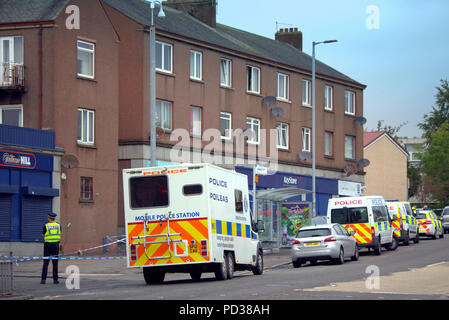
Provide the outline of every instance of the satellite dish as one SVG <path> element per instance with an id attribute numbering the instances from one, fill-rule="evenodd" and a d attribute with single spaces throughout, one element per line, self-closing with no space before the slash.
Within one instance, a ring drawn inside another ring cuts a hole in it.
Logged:
<path id="1" fill-rule="evenodd" d="M 72 154 L 67 154 L 63 156 L 61 160 L 61 166 L 67 169 L 75 168 L 78 166 L 79 162 L 79 161 L 76 155 Z"/>
<path id="2" fill-rule="evenodd" d="M 299 152 L 298 156 L 301 160 L 305 161 L 310 159 L 312 156 L 311 152 L 303 151 L 301 152 Z"/>
<path id="3" fill-rule="evenodd" d="M 263 101 L 263 103 L 267 106 L 271 106 L 275 104 L 276 102 L 276 98 L 273 96 L 267 96 L 265 97 L 264 97 L 262 101 Z"/>
<path id="4" fill-rule="evenodd" d="M 279 117 L 283 115 L 284 113 L 284 109 L 280 107 L 276 106 L 271 109 L 272 114 L 277 117 Z"/>
<path id="5" fill-rule="evenodd" d="M 363 158 L 359 160 L 357 164 L 359 164 L 357 165 L 363 168 L 366 167 L 370 165 L 370 161 L 367 159 Z"/>
<path id="6" fill-rule="evenodd" d="M 367 121 L 367 119 L 363 117 L 356 117 L 354 120 L 357 125 L 364 125 Z"/>

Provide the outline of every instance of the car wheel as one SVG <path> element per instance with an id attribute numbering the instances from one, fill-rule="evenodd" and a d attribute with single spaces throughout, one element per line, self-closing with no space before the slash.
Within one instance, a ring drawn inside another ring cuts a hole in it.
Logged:
<path id="1" fill-rule="evenodd" d="M 302 266 L 302 261 L 299 259 L 292 261 L 293 266 L 294 268 L 298 268 Z"/>
<path id="2" fill-rule="evenodd" d="M 444 232 L 443 229 L 439 237 L 442 238 L 444 238 Z"/>
<path id="3" fill-rule="evenodd" d="M 437 230 L 435 227 L 435 231 L 432 237 L 432 239 L 435 239 L 433 240 L 437 239 Z"/>
<path id="4" fill-rule="evenodd" d="M 252 271 L 254 275 L 261 275 L 263 272 L 264 265 L 263 260 L 263 254 L 261 250 L 258 250 L 257 257 L 256 266 L 252 268 Z"/>
<path id="5" fill-rule="evenodd" d="M 338 258 L 337 258 L 333 260 L 335 264 L 344 264 L 345 260 L 344 259 L 344 252 L 343 248 L 340 248 L 340 250 Z"/>
<path id="6" fill-rule="evenodd" d="M 220 263 L 218 263 L 215 272 L 215 276 L 217 280 L 226 280 L 228 275 L 228 256 L 225 252 L 224 255 L 224 261 Z"/>
<path id="7" fill-rule="evenodd" d="M 355 250 L 354 254 L 351 258 L 352 261 L 358 261 L 359 259 L 359 250 L 357 245 L 355 245 Z"/>

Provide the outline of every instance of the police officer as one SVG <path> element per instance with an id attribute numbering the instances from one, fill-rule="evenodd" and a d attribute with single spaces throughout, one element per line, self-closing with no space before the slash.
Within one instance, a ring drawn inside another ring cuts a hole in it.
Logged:
<path id="1" fill-rule="evenodd" d="M 55 256 L 59 256 L 59 250 L 61 234 L 61 229 L 59 223 L 55 222 L 56 214 L 54 213 L 48 213 L 48 223 L 44 225 L 43 231 L 44 241 L 44 257 Z M 43 264 L 41 280 L 41 284 L 45 284 L 47 276 L 48 266 L 51 259 L 44 259 Z M 53 270 L 53 280 L 54 284 L 59 283 L 58 278 L 58 259 L 52 259 Z"/>

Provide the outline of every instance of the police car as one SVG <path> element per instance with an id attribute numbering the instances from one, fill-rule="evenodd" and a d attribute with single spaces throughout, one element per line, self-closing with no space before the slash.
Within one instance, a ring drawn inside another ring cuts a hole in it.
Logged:
<path id="1" fill-rule="evenodd" d="M 437 239 L 437 237 L 442 238 L 444 237 L 444 231 L 442 223 L 438 218 L 435 213 L 431 210 L 418 210 L 415 212 L 415 216 L 418 222 L 419 226 L 419 234 L 431 237 L 434 239 Z"/>

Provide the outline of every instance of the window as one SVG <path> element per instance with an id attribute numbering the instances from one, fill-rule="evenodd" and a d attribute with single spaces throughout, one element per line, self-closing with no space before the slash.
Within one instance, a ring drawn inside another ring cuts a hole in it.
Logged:
<path id="1" fill-rule="evenodd" d="M 201 184 L 195 184 L 191 185 L 187 185 L 183 186 L 183 194 L 187 196 L 192 195 L 198 195 L 202 194 L 203 189 Z"/>
<path id="2" fill-rule="evenodd" d="M 325 131 L 325 152 L 324 152 L 326 156 L 333 156 L 333 133 L 331 132 Z"/>
<path id="3" fill-rule="evenodd" d="M 277 147 L 281 149 L 288 149 L 289 133 L 289 125 L 285 123 L 283 123 L 277 122 L 276 126 L 277 134 Z"/>
<path id="4" fill-rule="evenodd" d="M 202 78 L 202 53 L 200 52 L 194 51 L 190 51 L 190 78 L 192 79 L 201 80 Z"/>
<path id="5" fill-rule="evenodd" d="M 95 48 L 95 44 L 79 40 L 77 41 L 78 59 L 78 76 L 90 78 L 94 78 L 94 68 Z"/>
<path id="6" fill-rule="evenodd" d="M 6 105 L 4 106 L 0 106 L 0 124 L 21 127 L 23 126 L 23 118 L 22 105 Z"/>
<path id="7" fill-rule="evenodd" d="M 0 85 L 10 85 L 14 83 L 14 70 L 18 65 L 23 66 L 23 36 L 15 36 L 13 37 L 0 37 Z M 23 73 L 22 77 L 21 81 L 23 81 Z"/>
<path id="8" fill-rule="evenodd" d="M 368 216 L 368 212 L 366 207 L 356 207 L 352 208 L 340 208 L 331 210 L 331 223 L 338 223 L 342 225 L 352 223 L 365 223 L 369 222 Z"/>
<path id="9" fill-rule="evenodd" d="M 310 145 L 311 147 L 311 142 L 310 144 L 311 139 L 310 134 L 311 136 L 311 129 L 309 128 L 302 128 L 302 151 L 310 152 L 311 150 Z"/>
<path id="10" fill-rule="evenodd" d="M 243 212 L 243 198 L 242 191 L 237 189 L 236 188 L 234 192 L 235 198 L 235 211 L 238 212 Z"/>
<path id="11" fill-rule="evenodd" d="M 299 230 L 296 235 L 296 238 L 303 238 L 318 237 L 327 236 L 331 235 L 331 230 L 328 228 L 320 228 L 318 229 L 313 229 Z"/>
<path id="12" fill-rule="evenodd" d="M 355 96 L 354 92 L 349 91 L 345 91 L 345 112 L 346 114 L 355 115 Z"/>
<path id="13" fill-rule="evenodd" d="M 202 131 L 201 120 L 201 108 L 199 107 L 195 107 L 191 106 L 190 109 L 190 127 L 189 131 L 191 135 L 196 136 L 201 136 Z"/>
<path id="14" fill-rule="evenodd" d="M 355 159 L 355 137 L 351 136 L 345 136 L 345 158 L 350 159 Z"/>
<path id="15" fill-rule="evenodd" d="M 83 201 L 93 201 L 93 178 L 91 177 L 81 177 L 80 184 L 80 200 Z"/>
<path id="16" fill-rule="evenodd" d="M 221 59 L 220 64 L 220 84 L 223 86 L 231 87 L 231 60 L 225 59 Z"/>
<path id="17" fill-rule="evenodd" d="M 312 83 L 308 80 L 303 79 L 302 82 L 302 104 L 307 106 L 311 106 L 311 87 L 310 83 Z"/>
<path id="18" fill-rule="evenodd" d="M 288 100 L 289 98 L 289 76 L 284 74 L 278 73 L 277 76 L 277 98 L 283 100 Z"/>
<path id="19" fill-rule="evenodd" d="M 160 100 L 156 100 L 156 126 L 162 128 L 166 130 L 171 130 L 172 128 L 172 119 L 171 115 L 172 109 L 172 103 L 167 101 Z"/>
<path id="20" fill-rule="evenodd" d="M 382 222 L 389 221 L 389 219 L 388 210 L 386 206 L 374 206 L 372 207 L 374 222 Z"/>
<path id="21" fill-rule="evenodd" d="M 220 126 L 221 138 L 224 139 L 231 139 L 231 114 L 229 113 L 221 112 L 220 115 Z"/>
<path id="22" fill-rule="evenodd" d="M 168 206 L 169 202 L 168 183 L 168 179 L 166 175 L 162 175 L 160 176 L 155 176 L 137 177 L 129 179 L 130 201 L 130 205 L 132 209 L 136 209 L 156 207 L 161 207 Z"/>
<path id="23" fill-rule="evenodd" d="M 172 49 L 173 51 L 172 45 L 165 43 L 156 41 L 156 70 L 162 71 L 165 72 L 172 73 Z"/>
<path id="24" fill-rule="evenodd" d="M 78 143 L 87 144 L 93 144 L 94 142 L 94 111 L 83 109 L 78 109 L 78 134 L 77 139 Z"/>
<path id="25" fill-rule="evenodd" d="M 247 117 L 246 124 L 247 129 L 251 129 L 254 133 L 254 136 L 249 137 L 247 141 L 249 143 L 259 144 L 260 130 L 260 120 L 255 118 Z"/>
<path id="26" fill-rule="evenodd" d="M 324 106 L 325 110 L 327 110 L 332 111 L 333 107 L 333 87 L 329 86 L 325 86 L 324 91 Z"/>
<path id="27" fill-rule="evenodd" d="M 256 93 L 260 93 L 260 69 L 256 67 L 248 66 L 247 67 L 247 91 L 250 92 Z"/>

